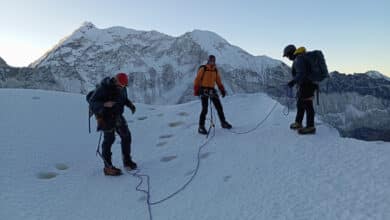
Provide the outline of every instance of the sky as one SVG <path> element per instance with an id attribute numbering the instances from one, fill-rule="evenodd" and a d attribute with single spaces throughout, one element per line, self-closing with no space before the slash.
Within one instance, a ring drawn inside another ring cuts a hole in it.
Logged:
<path id="1" fill-rule="evenodd" d="M 329 0 L 325 1 L 307 0 L 256 0 L 226 1 L 220 0 L 208 1 L 204 0 L 188 1 L 170 0 L 158 1 L 144 0 L 140 1 L 128 0 L 87 0 L 79 1 L 73 0 L 61 1 L 37 0 L 33 1 L 27 0 L 0 0 L 0 56 L 11 66 L 26 66 L 36 60 L 63 38 L 69 35 L 85 21 L 91 22 L 99 28 L 107 28 L 113 26 L 120 26 L 140 30 L 154 30 L 174 36 L 178 36 L 195 29 L 214 31 L 232 44 L 238 46 L 254 55 L 265 55 L 281 60 L 290 65 L 289 61 L 282 58 L 282 50 L 288 44 L 292 43 L 298 46 L 304 46 L 309 50 L 319 49 L 323 51 L 330 71 L 335 70 L 346 73 L 365 72 L 369 70 L 376 70 L 390 77 L 390 12 L 390 0 Z"/>

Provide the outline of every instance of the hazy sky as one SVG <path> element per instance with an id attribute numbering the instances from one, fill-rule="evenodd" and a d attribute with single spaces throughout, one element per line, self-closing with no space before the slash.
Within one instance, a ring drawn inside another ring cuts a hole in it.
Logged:
<path id="1" fill-rule="evenodd" d="M 163 0 L 159 1 L 141 0 L 136 1 L 130 0 L 82 0 L 78 1 L 74 0 L 51 1 L 47 0 L 0 0 L 0 56 L 9 64 L 15 66 L 25 66 L 37 59 L 60 40 L 70 34 L 85 21 L 93 22 L 98 28 L 106 28 L 112 26 L 121 26 L 141 30 L 155 30 L 174 36 L 178 36 L 194 29 L 210 30 L 220 35 L 231 43 L 240 47 L 254 55 L 266 55 L 290 63 L 281 57 L 282 50 L 285 45 L 291 43 L 304 46 L 309 49 L 323 49 L 330 70 L 336 70 L 349 73 L 376 70 L 390 76 L 390 0 L 283 0 L 253 0 L 229 1 L 217 0 L 211 1 L 199 0 L 193 1 Z"/>

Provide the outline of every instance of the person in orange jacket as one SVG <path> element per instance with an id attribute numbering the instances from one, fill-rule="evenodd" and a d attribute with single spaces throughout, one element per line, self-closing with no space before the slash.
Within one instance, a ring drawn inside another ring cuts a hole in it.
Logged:
<path id="1" fill-rule="evenodd" d="M 198 132 L 201 134 L 207 134 L 207 130 L 205 128 L 205 121 L 208 110 L 208 102 L 210 98 L 214 105 L 218 113 L 219 118 L 221 123 L 221 127 L 227 129 L 231 129 L 232 127 L 226 120 L 224 115 L 223 108 L 221 103 L 217 92 L 215 88 L 214 88 L 216 83 L 223 98 L 226 96 L 226 92 L 222 83 L 221 78 L 216 66 L 216 59 L 214 55 L 210 55 L 207 64 L 200 66 L 196 77 L 194 81 L 194 96 L 200 96 L 202 105 L 202 109 L 199 120 L 199 125 Z"/>

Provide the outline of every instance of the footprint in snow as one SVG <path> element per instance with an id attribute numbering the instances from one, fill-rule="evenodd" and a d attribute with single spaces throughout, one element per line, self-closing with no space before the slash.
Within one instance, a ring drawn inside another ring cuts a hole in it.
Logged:
<path id="1" fill-rule="evenodd" d="M 37 96 L 35 96 L 31 98 L 34 100 L 39 100 L 41 98 Z"/>
<path id="2" fill-rule="evenodd" d="M 55 178 L 58 174 L 59 173 L 51 172 L 40 172 L 37 174 L 37 178 L 42 179 L 51 179 Z"/>
<path id="3" fill-rule="evenodd" d="M 167 135 L 162 135 L 158 138 L 163 139 L 167 139 L 173 137 L 173 135 L 171 134 L 165 134 Z"/>
<path id="4" fill-rule="evenodd" d="M 204 152 L 206 153 L 202 153 L 200 156 L 201 159 L 206 159 L 207 158 L 212 154 L 214 153 L 210 152 Z"/>
<path id="5" fill-rule="evenodd" d="M 233 177 L 229 175 L 227 177 L 226 175 L 223 179 L 224 182 L 227 182 Z"/>
<path id="6" fill-rule="evenodd" d="M 63 163 L 59 163 L 55 165 L 55 166 L 57 170 L 63 170 L 61 171 L 69 169 L 69 165 L 68 167 L 67 165 Z"/>
<path id="7" fill-rule="evenodd" d="M 134 120 L 129 120 L 126 122 L 130 123 L 134 123 Z"/>
<path id="8" fill-rule="evenodd" d="M 137 119 L 142 121 L 143 120 L 147 119 L 149 117 L 145 116 L 141 116 L 143 117 L 138 117 Z"/>
<path id="9" fill-rule="evenodd" d="M 165 146 L 168 142 L 167 141 L 163 141 L 158 143 L 157 142 L 156 146 L 159 147 Z"/>
<path id="10" fill-rule="evenodd" d="M 169 123 L 169 127 L 173 127 L 171 128 L 176 127 L 177 127 L 184 124 L 184 122 L 182 121 L 177 121 L 175 122 L 171 122 Z"/>
<path id="11" fill-rule="evenodd" d="M 180 112 L 176 115 L 183 116 L 189 116 L 189 113 L 185 112 Z"/>
<path id="12" fill-rule="evenodd" d="M 160 161 L 163 162 L 169 162 L 177 158 L 177 156 L 175 155 L 171 156 L 166 156 L 161 158 Z"/>
<path id="13" fill-rule="evenodd" d="M 158 117 L 161 117 L 165 115 L 162 113 L 157 114 Z"/>

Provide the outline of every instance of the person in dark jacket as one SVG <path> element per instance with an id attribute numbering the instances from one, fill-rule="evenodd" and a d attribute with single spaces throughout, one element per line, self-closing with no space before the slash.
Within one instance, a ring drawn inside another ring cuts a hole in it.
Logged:
<path id="1" fill-rule="evenodd" d="M 202 105 L 202 109 L 199 120 L 199 124 L 198 133 L 203 134 L 207 134 L 207 130 L 205 128 L 205 121 L 208 110 L 208 103 L 210 98 L 216 109 L 221 123 L 221 127 L 227 129 L 231 129 L 232 127 L 226 120 L 224 115 L 223 108 L 221 103 L 217 92 L 215 88 L 214 88 L 216 83 L 221 93 L 222 97 L 225 97 L 226 92 L 222 83 L 220 74 L 218 71 L 215 63 L 216 59 L 214 55 L 209 55 L 208 61 L 206 65 L 202 65 L 199 69 L 196 77 L 194 81 L 194 96 L 200 96 Z"/>
<path id="2" fill-rule="evenodd" d="M 292 73 L 293 79 L 287 84 L 291 89 L 296 83 L 298 87 L 297 98 L 297 113 L 296 117 L 295 122 L 290 125 L 290 128 L 298 131 L 299 134 L 313 134 L 317 131 L 314 125 L 315 110 L 314 112 L 313 101 L 315 90 L 317 90 L 318 86 L 307 78 L 307 75 L 310 74 L 308 68 L 308 64 L 304 57 L 306 50 L 303 46 L 297 49 L 294 45 L 289 45 L 284 48 L 283 57 L 286 57 L 292 61 L 293 61 L 292 69 Z M 302 122 L 304 117 L 306 111 L 306 127 L 302 127 Z"/>
<path id="3" fill-rule="evenodd" d="M 131 134 L 126 121 L 123 115 L 124 109 L 125 106 L 131 109 L 131 110 L 134 115 L 136 108 L 132 102 L 128 98 L 126 88 L 128 81 L 128 76 L 124 73 L 119 73 L 114 77 L 107 77 L 103 79 L 100 85 L 90 99 L 91 110 L 96 116 L 98 128 L 97 129 L 104 132 L 104 139 L 102 145 L 102 155 L 104 162 L 104 174 L 114 176 L 121 175 L 121 170 L 113 166 L 111 158 L 111 147 L 115 139 L 115 131 L 120 136 L 121 140 L 122 157 L 124 168 L 128 170 L 137 169 L 137 164 L 131 159 Z"/>

